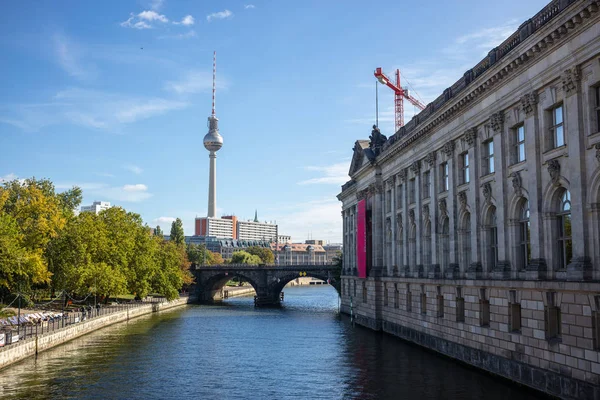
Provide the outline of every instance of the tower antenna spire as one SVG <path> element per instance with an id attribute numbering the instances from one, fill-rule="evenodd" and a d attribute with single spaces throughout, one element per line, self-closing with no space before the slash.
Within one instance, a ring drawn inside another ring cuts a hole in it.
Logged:
<path id="1" fill-rule="evenodd" d="M 214 51 L 213 56 L 213 76 L 212 97 L 212 116 L 215 116 L 215 108 L 216 88 L 216 51 Z"/>

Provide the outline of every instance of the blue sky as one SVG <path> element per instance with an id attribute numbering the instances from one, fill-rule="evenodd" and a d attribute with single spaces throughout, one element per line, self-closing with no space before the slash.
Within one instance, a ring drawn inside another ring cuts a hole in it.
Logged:
<path id="1" fill-rule="evenodd" d="M 341 243 L 341 207 L 336 197 L 347 176 L 354 140 L 368 138 L 375 117 L 373 69 L 380 66 L 391 75 L 397 67 L 426 104 L 431 101 L 547 2 L 539 0 L 491 2 L 468 0 L 458 2 L 381 0 L 373 4 L 357 0 L 281 1 L 204 1 L 180 0 L 66 1 L 55 2 L 3 2 L 0 20 L 0 38 L 2 89 L 0 93 L 0 179 L 49 177 L 60 190 L 77 184 L 84 190 L 84 205 L 100 199 L 139 213 L 150 226 L 161 225 L 167 232 L 175 216 L 183 219 L 186 234 L 193 234 L 193 217 L 207 215 L 208 152 L 201 145 L 211 107 L 212 51 L 217 50 L 217 112 L 224 144 L 217 157 L 217 205 L 219 214 L 234 214 L 243 219 L 253 218 L 256 208 L 261 220 L 278 221 L 281 234 L 290 234 L 295 242 L 311 237 Z M 380 127 L 385 135 L 393 134 L 392 91 L 380 87 Z M 407 122 L 414 108 L 405 102 Z"/>

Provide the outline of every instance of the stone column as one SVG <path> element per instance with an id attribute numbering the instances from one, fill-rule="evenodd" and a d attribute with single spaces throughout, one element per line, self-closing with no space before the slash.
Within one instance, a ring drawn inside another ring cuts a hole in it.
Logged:
<path id="1" fill-rule="evenodd" d="M 388 269 L 388 275 L 393 276 L 397 274 L 397 269 L 396 234 L 397 223 L 396 216 L 396 191 L 395 176 L 392 176 L 387 182 L 390 188 L 391 200 L 391 231 L 391 241 L 390 245 L 391 255 L 391 265 Z"/>
<path id="2" fill-rule="evenodd" d="M 525 135 L 526 167 L 529 175 L 528 180 L 529 184 L 527 188 L 529 194 L 530 224 L 530 231 L 531 259 L 524 273 L 519 271 L 518 275 L 520 278 L 531 279 L 545 279 L 547 275 L 547 269 L 546 257 L 544 249 L 544 237 L 542 205 L 542 154 L 544 146 L 543 139 L 545 135 L 541 132 L 537 93 L 535 91 L 524 95 L 521 99 L 521 107 L 525 115 L 524 125 Z"/>
<path id="3" fill-rule="evenodd" d="M 457 249 L 458 240 L 456 220 L 456 194 L 457 174 L 458 174 L 455 157 L 455 142 L 451 140 L 444 145 L 443 151 L 447 157 L 449 186 L 448 195 L 446 199 L 446 204 L 449 222 L 449 264 L 447 270 L 442 272 L 445 274 L 450 274 L 454 275 L 459 269 Z M 442 228 L 440 225 L 440 231 Z"/>
<path id="4" fill-rule="evenodd" d="M 415 205 L 415 212 L 416 234 L 415 240 L 416 252 L 416 277 L 425 277 L 426 275 L 425 265 L 423 265 L 423 243 L 422 238 L 424 226 L 422 218 L 422 205 L 420 165 L 420 161 L 417 160 L 413 162 L 410 168 L 414 175 L 415 189 L 414 187 Z"/>
<path id="5" fill-rule="evenodd" d="M 508 260 L 506 248 L 507 244 L 507 237 L 506 226 L 507 222 L 505 204 L 505 198 L 506 166 L 506 142 L 507 130 L 504 111 L 500 111 L 490 116 L 490 125 L 493 132 L 494 150 L 494 172 L 496 183 L 490 185 L 493 191 L 491 195 L 495 199 L 497 226 L 498 256 L 498 260 L 493 271 L 487 271 L 487 276 L 497 279 L 506 279 L 510 277 L 510 263 Z"/>
<path id="6" fill-rule="evenodd" d="M 437 205 L 438 203 L 438 194 L 440 189 L 437 185 L 439 182 L 439 166 L 436 160 L 436 152 L 434 150 L 425 157 L 425 162 L 429 164 L 430 178 L 430 207 L 429 207 L 431 226 L 431 264 L 440 268 L 440 262 L 438 252 L 438 236 L 440 227 L 438 223 L 439 219 L 439 213 Z"/>
<path id="7" fill-rule="evenodd" d="M 573 257 L 571 262 L 567 267 L 567 280 L 592 280 L 593 270 L 589 250 L 585 244 L 588 237 L 588 226 L 586 222 L 587 188 L 585 180 L 586 165 L 585 160 L 586 145 L 583 135 L 583 109 L 581 85 L 581 75 L 579 66 L 574 66 L 565 71 L 562 76 L 563 90 L 565 94 L 564 103 L 564 129 L 569 159 L 564 161 L 567 167 L 563 169 L 562 174 L 567 174 L 570 183 L 571 201 L 572 235 Z M 568 174 L 571 171 L 575 173 Z"/>
<path id="8" fill-rule="evenodd" d="M 385 214 L 383 198 L 383 190 L 381 182 L 380 182 L 369 185 L 369 192 L 372 197 L 372 207 L 371 211 L 372 221 L 372 265 L 371 274 L 374 276 L 380 276 L 382 268 L 384 266 L 383 253 L 384 228 Z"/>

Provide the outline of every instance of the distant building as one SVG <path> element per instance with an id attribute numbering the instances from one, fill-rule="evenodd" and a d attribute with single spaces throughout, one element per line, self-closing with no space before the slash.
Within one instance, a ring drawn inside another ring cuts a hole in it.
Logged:
<path id="1" fill-rule="evenodd" d="M 102 211 L 110 208 L 111 206 L 110 202 L 99 201 L 95 201 L 89 206 L 81 206 L 81 212 L 95 212 L 93 213 L 98 214 Z"/>
<path id="2" fill-rule="evenodd" d="M 271 243 L 270 246 L 275 256 L 276 263 L 281 265 L 296 264 L 326 263 L 326 253 L 322 246 L 309 244 L 295 243 L 289 243 L 285 244 L 279 243 Z"/>
<path id="3" fill-rule="evenodd" d="M 291 243 L 291 236 L 287 235 L 278 235 L 278 240 L 276 240 L 280 243 L 284 243 L 283 244 L 287 243 Z"/>
<path id="4" fill-rule="evenodd" d="M 331 243 L 333 244 L 328 244 L 323 246 L 324 249 L 326 253 L 326 256 L 327 262 L 332 262 L 334 258 L 335 257 L 341 254 L 343 250 L 343 248 L 342 244 L 338 243 Z"/>
<path id="5" fill-rule="evenodd" d="M 323 240 L 318 240 L 310 239 L 305 241 L 306 244 L 310 244 L 323 246 L 325 243 L 325 241 Z"/>
<path id="6" fill-rule="evenodd" d="M 266 241 L 276 241 L 278 228 L 276 224 L 259 222 L 256 213 L 254 221 L 239 221 L 236 216 L 224 216 L 220 218 L 204 217 L 196 218 L 195 223 L 195 236 L 212 236 L 222 238 L 226 238 L 243 240 Z"/>

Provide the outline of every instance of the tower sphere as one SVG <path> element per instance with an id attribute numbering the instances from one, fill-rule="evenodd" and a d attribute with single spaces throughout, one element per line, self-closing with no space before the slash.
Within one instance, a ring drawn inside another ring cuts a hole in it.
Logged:
<path id="1" fill-rule="evenodd" d="M 208 118 L 209 124 L 209 132 L 204 136 L 203 143 L 205 148 L 210 151 L 218 151 L 223 145 L 223 139 L 218 130 L 218 120 L 215 116 L 211 116 Z"/>

